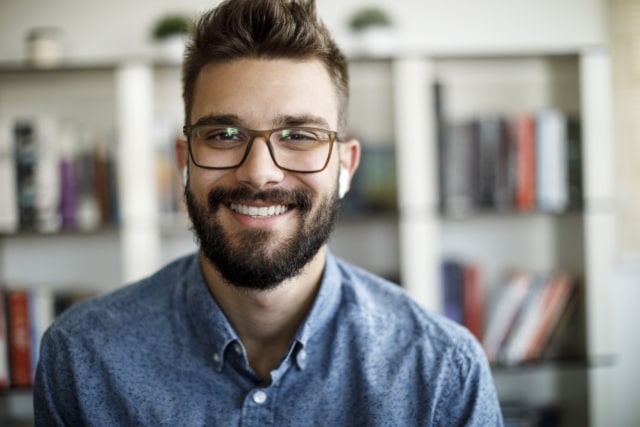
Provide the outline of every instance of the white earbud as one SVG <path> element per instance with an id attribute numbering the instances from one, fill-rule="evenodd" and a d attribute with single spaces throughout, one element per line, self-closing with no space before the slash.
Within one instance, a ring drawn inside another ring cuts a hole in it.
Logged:
<path id="1" fill-rule="evenodd" d="M 182 171 L 183 186 L 185 186 L 186 188 L 188 181 L 188 168 L 189 167 L 185 166 Z"/>
<path id="2" fill-rule="evenodd" d="M 342 167 L 340 170 L 339 176 L 338 187 L 339 198 L 342 199 L 349 189 L 349 178 L 350 178 L 348 169 Z"/>

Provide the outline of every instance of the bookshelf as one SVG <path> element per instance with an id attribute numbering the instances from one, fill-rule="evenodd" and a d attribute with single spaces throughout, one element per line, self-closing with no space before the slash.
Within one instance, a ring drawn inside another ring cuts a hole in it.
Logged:
<path id="1" fill-rule="evenodd" d="M 609 354 L 611 347 L 607 337 L 607 283 L 612 261 L 612 157 L 609 142 L 611 138 L 607 53 L 596 50 L 569 49 L 561 51 L 501 52 L 418 51 L 387 53 L 379 57 L 352 55 L 350 65 L 353 85 L 349 132 L 363 141 L 364 147 L 394 153 L 397 191 L 385 209 L 342 214 L 330 243 L 335 253 L 378 273 L 399 281 L 420 303 L 441 312 L 440 263 L 447 255 L 472 260 L 482 266 L 486 284 L 495 286 L 506 268 L 516 266 L 542 272 L 561 269 L 582 277 L 584 292 L 582 336 L 588 359 Z M 34 287 L 61 287 L 69 283 L 102 292 L 150 273 L 165 262 L 196 247 L 180 216 L 163 214 L 153 164 L 158 152 L 167 152 L 182 120 L 178 66 L 141 60 L 120 60 L 97 64 L 69 64 L 53 70 L 32 70 L 17 64 L 0 64 L 0 117 L 57 113 L 110 133 L 118 161 L 119 225 L 92 230 L 54 233 L 6 233 L 0 236 L 0 279 L 10 284 L 28 284 Z M 444 217 L 438 210 L 438 153 L 432 84 L 438 80 L 447 88 L 448 120 L 466 120 L 479 112 L 492 111 L 514 115 L 551 105 L 580 116 L 583 124 L 583 208 L 565 213 L 483 211 Z M 604 392 L 610 380 L 606 368 L 588 363 L 568 364 L 561 363 L 495 370 L 498 389 L 503 400 L 524 400 L 533 405 L 559 405 L 567 418 L 563 425 L 604 425 L 611 407 Z M 2 412 L 15 405 L 5 403 Z M 23 393 L 10 399 L 24 399 Z"/>
<path id="2" fill-rule="evenodd" d="M 491 296 L 497 289 L 505 272 L 514 267 L 541 273 L 564 271 L 579 279 L 582 298 L 571 330 L 583 352 L 577 363 L 543 363 L 511 367 L 496 367 L 494 372 L 501 400 L 506 403 L 516 400 L 534 406 L 559 408 L 561 415 L 560 425 L 606 425 L 611 418 L 612 402 L 605 392 L 611 385 L 611 342 L 607 334 L 610 295 L 606 291 L 612 269 L 614 213 L 613 204 L 609 59 L 606 52 L 598 49 L 569 48 L 564 49 L 505 51 L 477 50 L 472 52 L 439 50 L 416 52 L 384 53 L 378 60 L 390 66 L 389 78 L 393 94 L 394 140 L 397 160 L 399 267 L 401 282 L 422 304 L 441 312 L 443 297 L 440 285 L 440 263 L 447 258 L 470 260 L 482 268 L 483 282 L 489 297 L 486 308 L 488 315 L 491 308 Z M 445 91 L 445 118 L 451 122 L 461 122 L 486 113 L 517 116 L 553 107 L 567 114 L 579 117 L 582 127 L 582 203 L 580 207 L 551 212 L 535 209 L 524 214 L 513 209 L 475 209 L 459 214 L 443 214 L 439 211 L 438 140 L 433 82 L 441 82 Z M 590 363 L 604 358 L 609 363 Z"/>

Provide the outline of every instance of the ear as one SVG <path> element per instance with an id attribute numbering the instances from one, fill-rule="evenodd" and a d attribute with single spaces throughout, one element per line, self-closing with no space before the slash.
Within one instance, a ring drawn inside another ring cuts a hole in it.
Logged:
<path id="1" fill-rule="evenodd" d="M 177 137 L 175 144 L 175 156 L 178 170 L 182 173 L 182 172 L 187 165 L 189 157 L 188 150 L 188 145 L 186 140 L 182 137 Z"/>
<path id="2" fill-rule="evenodd" d="M 340 153 L 340 163 L 341 175 L 340 179 L 341 189 L 341 193 L 346 193 L 349 189 L 352 178 L 359 165 L 361 153 L 361 149 L 359 141 L 355 139 L 349 139 L 349 140 L 339 143 Z"/>

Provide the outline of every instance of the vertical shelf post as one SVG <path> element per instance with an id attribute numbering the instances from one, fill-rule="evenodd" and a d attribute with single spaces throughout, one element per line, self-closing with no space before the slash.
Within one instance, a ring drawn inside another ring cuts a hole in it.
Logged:
<path id="1" fill-rule="evenodd" d="M 161 257 L 157 202 L 157 193 L 154 166 L 154 150 L 152 138 L 153 82 L 153 71 L 150 65 L 145 63 L 126 63 L 119 68 L 116 75 L 116 102 L 118 138 L 119 196 L 120 200 L 121 228 L 122 279 L 126 283 L 140 279 L 154 272 L 159 266 Z"/>
<path id="2" fill-rule="evenodd" d="M 424 306 L 437 312 L 441 312 L 441 294 L 439 273 L 440 253 L 439 231 L 437 213 L 437 204 L 435 123 L 433 115 L 431 82 L 433 81 L 433 65 L 430 60 L 421 58 L 394 59 L 392 71 L 394 102 L 396 152 L 398 176 L 398 192 L 400 263 L 401 283 L 415 299 Z"/>
<path id="3" fill-rule="evenodd" d="M 584 227 L 585 241 L 585 259 L 587 330 L 587 350 L 590 357 L 595 358 L 610 354 L 613 349 L 612 318 L 612 289 L 615 253 L 614 181 L 613 164 L 613 140 L 611 78 L 610 61 L 607 52 L 600 50 L 583 52 L 580 59 L 581 103 L 583 130 L 584 191 L 585 215 Z M 588 376 L 589 388 L 589 409 L 590 425 L 598 427 L 603 426 L 616 425 L 614 406 L 616 389 L 614 381 L 613 369 L 597 367 L 589 370 Z"/>

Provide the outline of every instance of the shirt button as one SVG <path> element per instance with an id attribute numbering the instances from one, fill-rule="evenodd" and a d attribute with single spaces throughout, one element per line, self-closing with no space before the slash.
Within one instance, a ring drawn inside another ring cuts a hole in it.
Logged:
<path id="1" fill-rule="evenodd" d="M 253 400 L 256 404 L 260 404 L 260 405 L 266 402 L 267 398 L 267 393 L 262 390 L 257 390 L 253 395 Z"/>
<path id="2" fill-rule="evenodd" d="M 307 360 L 307 354 L 305 350 L 300 350 L 297 356 L 298 360 L 298 362 L 302 364 L 303 363 Z"/>
<path id="3" fill-rule="evenodd" d="M 214 355 L 213 353 L 213 361 L 216 363 L 220 363 L 221 359 L 221 357 L 219 353 L 215 353 Z"/>

